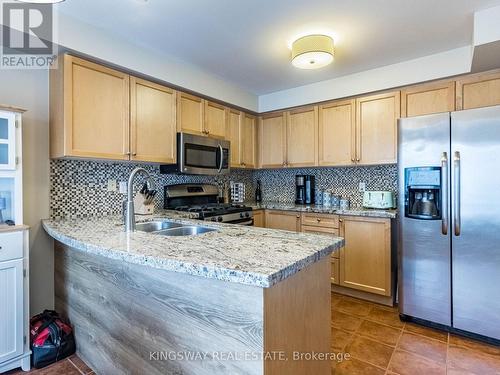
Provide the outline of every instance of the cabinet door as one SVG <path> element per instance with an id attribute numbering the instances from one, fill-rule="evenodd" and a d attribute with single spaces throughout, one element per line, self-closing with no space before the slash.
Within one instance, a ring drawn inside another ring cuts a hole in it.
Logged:
<path id="1" fill-rule="evenodd" d="M 16 114 L 11 112 L 0 111 L 0 170 L 14 170 L 16 167 L 16 152 L 15 148 L 16 142 Z"/>
<path id="2" fill-rule="evenodd" d="M 245 168 L 255 168 L 257 165 L 256 138 L 257 138 L 256 120 L 255 116 L 244 113 L 242 119 L 240 131 L 241 139 L 240 145 L 241 149 L 241 162 Z"/>
<path id="3" fill-rule="evenodd" d="M 19 355 L 23 354 L 23 327 L 24 323 L 23 282 L 23 259 L 18 259 L 12 261 L 0 262 L 0 357 L 0 364 Z"/>
<path id="4" fill-rule="evenodd" d="M 357 148 L 356 155 L 357 153 L 356 161 L 360 164 L 371 165 L 396 163 L 397 159 L 397 120 L 400 116 L 400 91 L 365 97 L 356 100 Z"/>
<path id="5" fill-rule="evenodd" d="M 228 118 L 226 134 L 226 139 L 230 141 L 230 163 L 231 167 L 238 167 L 242 166 L 240 144 L 241 137 L 240 130 L 240 123 L 242 120 L 242 115 L 240 111 L 230 109 L 228 114 Z"/>
<path id="6" fill-rule="evenodd" d="M 438 82 L 418 85 L 406 88 L 401 93 L 401 117 L 407 117 L 431 114 L 437 113 L 455 111 L 455 81 L 442 81 Z"/>
<path id="7" fill-rule="evenodd" d="M 349 100 L 335 102 L 319 106 L 319 160 L 318 162 L 320 166 L 336 166 L 351 165 L 355 163 L 355 155 L 356 141 L 355 134 L 356 130 L 355 117 L 355 100 Z"/>
<path id="8" fill-rule="evenodd" d="M 253 211 L 254 225 L 256 227 L 260 227 L 265 228 L 265 214 L 264 210 L 255 210 Z"/>
<path id="9" fill-rule="evenodd" d="M 318 158 L 318 106 L 312 106 L 287 112 L 287 132 L 286 136 L 287 144 L 286 150 L 287 154 L 286 160 L 287 166 L 293 167 L 310 166 L 316 166 Z"/>
<path id="10" fill-rule="evenodd" d="M 266 210 L 266 216 L 265 218 L 266 228 L 293 231 L 297 232 L 300 231 L 300 213 L 287 211 L 278 211 Z"/>
<path id="11" fill-rule="evenodd" d="M 89 157 L 103 159 L 129 159 L 129 76 L 124 73 L 65 54 L 64 59 L 64 100 L 65 156 Z"/>
<path id="12" fill-rule="evenodd" d="M 369 218 L 359 217 L 341 217 L 340 236 L 345 238 L 345 246 L 340 251 L 340 285 L 351 288 L 386 296 L 391 296 L 391 244 L 390 219 Z"/>
<path id="13" fill-rule="evenodd" d="M 331 283 L 337 285 L 339 285 L 339 271 L 340 267 L 339 263 L 339 259 L 332 257 L 331 260 Z"/>
<path id="14" fill-rule="evenodd" d="M 225 138 L 227 111 L 225 106 L 215 103 L 209 101 L 205 101 L 205 133 L 211 137 L 220 138 Z"/>
<path id="15" fill-rule="evenodd" d="M 177 128 L 178 132 L 184 132 L 199 135 L 205 135 L 204 124 L 204 100 L 200 98 L 183 92 L 179 92 L 177 100 Z"/>
<path id="16" fill-rule="evenodd" d="M 162 163 L 174 163 L 176 159 L 176 92 L 169 88 L 131 76 L 131 144 L 132 160 Z"/>
<path id="17" fill-rule="evenodd" d="M 284 113 L 276 113 L 263 116 L 259 122 L 259 142 L 260 152 L 259 163 L 261 168 L 276 168 L 285 167 L 286 140 L 286 119 Z"/>
<path id="18" fill-rule="evenodd" d="M 467 76 L 457 80 L 456 110 L 462 110 L 498 105 L 500 105 L 500 70 L 495 70 L 495 71 Z"/>

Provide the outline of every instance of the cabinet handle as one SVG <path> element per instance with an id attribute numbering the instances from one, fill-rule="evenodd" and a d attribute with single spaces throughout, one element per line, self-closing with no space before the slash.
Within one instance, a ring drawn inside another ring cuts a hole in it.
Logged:
<path id="1" fill-rule="evenodd" d="M 300 215 L 296 215 L 296 218 L 300 218 Z"/>
<path id="2" fill-rule="evenodd" d="M 137 153 L 135 152 L 131 154 L 133 155 L 131 156 L 137 156 Z"/>
<path id="3" fill-rule="evenodd" d="M 339 219 L 339 222 L 343 222 L 343 219 Z"/>
<path id="4" fill-rule="evenodd" d="M 360 158 L 359 157 L 355 159 L 357 160 L 355 161 L 360 162 Z"/>
<path id="5" fill-rule="evenodd" d="M 321 219 L 319 218 L 316 219 L 318 220 L 316 221 L 321 222 Z"/>
<path id="6" fill-rule="evenodd" d="M 130 153 L 132 152 L 128 151 L 123 154 L 130 156 L 132 154 Z"/>

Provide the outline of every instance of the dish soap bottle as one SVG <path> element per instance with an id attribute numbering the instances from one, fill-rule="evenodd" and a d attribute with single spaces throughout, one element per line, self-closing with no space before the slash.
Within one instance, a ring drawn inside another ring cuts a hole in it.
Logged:
<path id="1" fill-rule="evenodd" d="M 259 179 L 257 182 L 257 187 L 255 193 L 255 199 L 257 203 L 263 202 L 262 201 L 262 195 L 261 186 L 261 182 Z"/>

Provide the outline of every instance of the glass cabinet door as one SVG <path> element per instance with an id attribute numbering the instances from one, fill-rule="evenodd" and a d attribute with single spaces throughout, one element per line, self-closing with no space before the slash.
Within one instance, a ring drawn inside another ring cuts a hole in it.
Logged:
<path id="1" fill-rule="evenodd" d="M 16 167 L 15 154 L 16 156 L 15 147 L 15 114 L 10 112 L 0 111 L 0 170 L 14 170 Z"/>

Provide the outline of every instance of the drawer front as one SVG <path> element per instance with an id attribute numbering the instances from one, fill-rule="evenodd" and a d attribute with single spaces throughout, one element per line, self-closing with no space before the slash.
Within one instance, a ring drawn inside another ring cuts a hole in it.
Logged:
<path id="1" fill-rule="evenodd" d="M 0 261 L 3 261 L 15 259 L 23 257 L 23 231 L 16 231 L 18 232 L 4 233 L 0 234 Z"/>
<path id="2" fill-rule="evenodd" d="M 330 228 L 339 228 L 339 218 L 337 215 L 329 214 L 304 213 L 303 213 L 302 216 L 302 225 L 309 225 Z"/>
<path id="3" fill-rule="evenodd" d="M 320 234 L 334 236 L 339 236 L 339 229 L 337 228 L 333 228 L 317 226 L 303 225 L 301 227 L 301 231 L 305 233 Z"/>
<path id="4" fill-rule="evenodd" d="M 331 261 L 331 283 L 334 284 L 339 285 L 339 259 L 335 258 L 332 258 Z"/>

